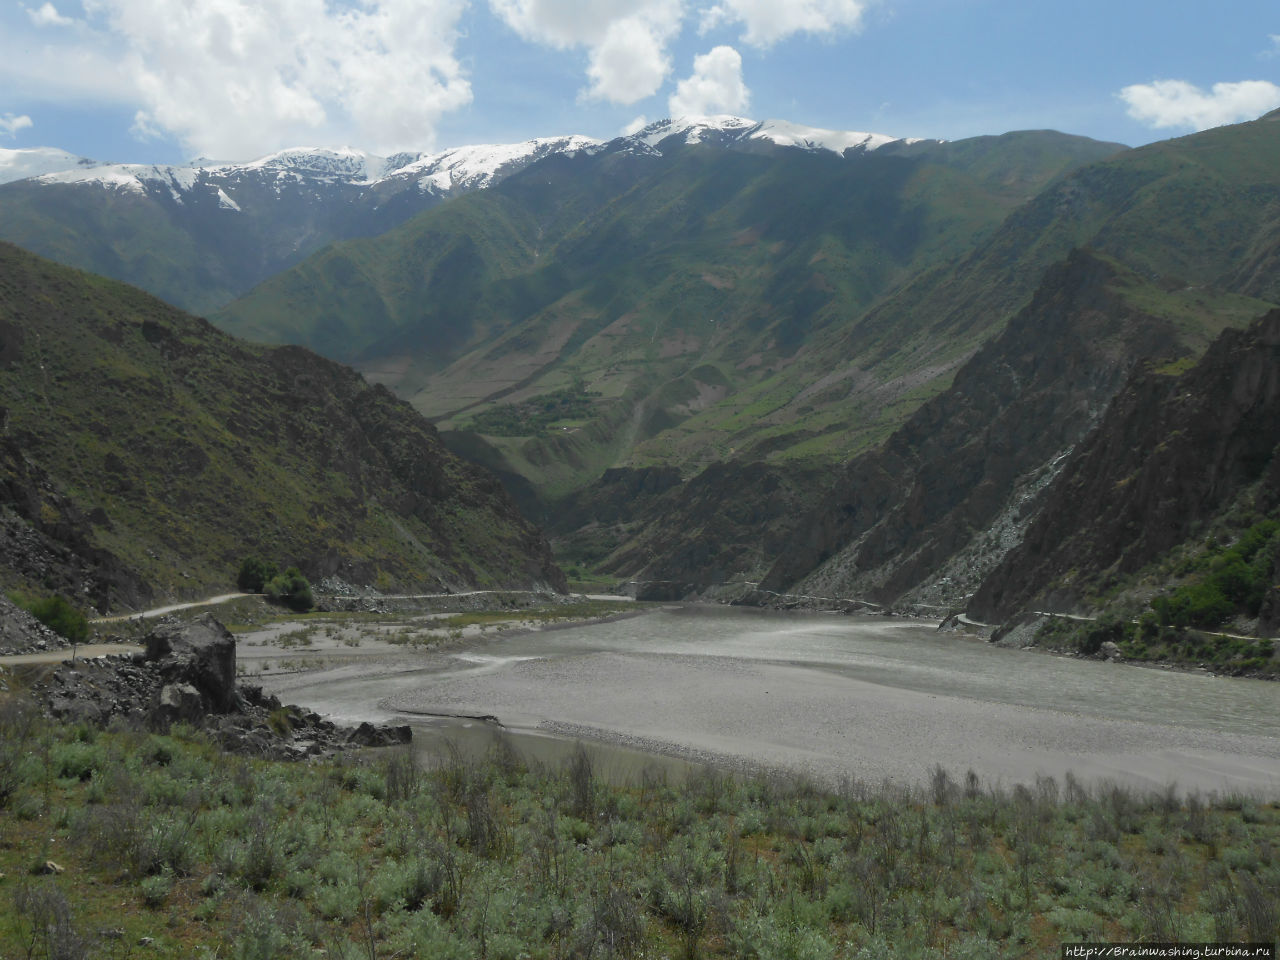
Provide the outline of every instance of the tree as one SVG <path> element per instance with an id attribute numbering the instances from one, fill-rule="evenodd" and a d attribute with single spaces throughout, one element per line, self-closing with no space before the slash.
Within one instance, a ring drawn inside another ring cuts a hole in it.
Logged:
<path id="1" fill-rule="evenodd" d="M 264 586 L 262 590 L 270 600 L 284 604 L 300 612 L 310 610 L 314 604 L 313 596 L 310 584 L 297 567 L 291 567 L 271 578 Z"/>
<path id="2" fill-rule="evenodd" d="M 240 590 L 250 593 L 262 593 L 266 584 L 271 580 L 279 575 L 278 565 L 255 556 L 245 557 L 242 562 L 237 577 L 237 585 Z"/>

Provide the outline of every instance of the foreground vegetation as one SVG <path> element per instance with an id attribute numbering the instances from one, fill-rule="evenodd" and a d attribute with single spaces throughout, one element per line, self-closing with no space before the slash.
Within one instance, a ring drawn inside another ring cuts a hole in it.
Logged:
<path id="1" fill-rule="evenodd" d="M 118 957 L 144 955 L 243 958 L 353 957 L 510 958 L 527 957 L 1057 957 L 1059 941 L 1081 939 L 1274 940 L 1280 920 L 1280 806 L 1245 797 L 1139 796 L 1127 789 L 1048 780 L 1007 790 L 937 771 L 925 791 L 851 784 L 830 792 L 789 776 L 738 779 L 708 768 L 680 786 L 652 776 L 627 787 L 603 783 L 583 750 L 558 769 L 527 767 L 500 738 L 482 761 L 455 752 L 429 772 L 401 752 L 303 766 L 226 757 L 194 730 L 104 732 L 48 725 L 19 700 L 8 700 L 0 711 L 0 951 L 4 957 Z"/>

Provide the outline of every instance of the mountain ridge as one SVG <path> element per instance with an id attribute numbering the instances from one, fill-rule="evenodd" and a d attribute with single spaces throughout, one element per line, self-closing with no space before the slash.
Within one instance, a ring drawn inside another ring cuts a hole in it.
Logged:
<path id="1" fill-rule="evenodd" d="M 520 516 L 493 476 L 445 451 L 434 428 L 389 392 L 300 347 L 264 348 L 246 344 L 137 290 L 43 260 L 8 244 L 0 244 L 0 531 L 5 540 L 0 585 L 44 592 L 55 590 L 102 610 L 141 606 L 150 599 L 226 589 L 243 557 L 256 555 L 299 566 L 311 578 L 336 575 L 353 582 L 431 592 L 477 586 L 566 587 L 540 532 Z"/>

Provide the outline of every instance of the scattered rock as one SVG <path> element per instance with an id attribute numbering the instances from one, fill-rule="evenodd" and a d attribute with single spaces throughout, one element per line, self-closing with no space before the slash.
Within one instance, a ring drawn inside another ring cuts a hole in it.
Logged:
<path id="1" fill-rule="evenodd" d="M 226 751 L 267 758 L 292 760 L 335 755 L 342 750 L 403 744 L 412 740 L 409 726 L 388 727 L 365 723 L 354 729 L 341 728 L 314 712 L 294 706 L 283 706 L 277 697 L 265 693 L 259 685 L 236 685 L 235 639 L 211 616 L 205 615 L 191 622 L 160 623 L 145 640 L 145 656 L 122 655 L 63 665 L 31 689 L 49 715 L 62 720 L 104 726 L 118 718 L 144 729 L 164 730 L 177 721 L 204 728 Z M 287 722 L 281 723 L 280 710 L 287 710 Z"/>
<path id="2" fill-rule="evenodd" d="M 411 739 L 411 729 L 408 725 L 379 727 L 367 722 L 363 722 L 346 735 L 347 742 L 369 747 L 386 746 L 408 743 Z"/>
<path id="3" fill-rule="evenodd" d="M 1105 659 L 1110 661 L 1122 659 L 1122 654 L 1120 649 L 1116 643 L 1112 641 L 1104 641 L 1100 647 L 1100 655 Z"/>
<path id="4" fill-rule="evenodd" d="M 64 639 L 0 593 L 0 654 L 19 654 L 68 645 Z"/>
<path id="5" fill-rule="evenodd" d="M 44 863 L 38 872 L 43 875 L 59 875 L 65 873 L 65 868 L 53 861 L 49 860 Z"/>

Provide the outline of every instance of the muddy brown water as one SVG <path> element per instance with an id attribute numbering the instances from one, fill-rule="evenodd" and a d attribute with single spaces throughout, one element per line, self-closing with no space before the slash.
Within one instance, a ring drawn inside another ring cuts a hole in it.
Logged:
<path id="1" fill-rule="evenodd" d="M 271 691 L 340 720 L 414 722 L 421 750 L 439 755 L 446 737 L 471 750 L 482 750 L 500 728 L 523 751 L 548 760 L 563 757 L 578 740 L 595 745 L 599 765 L 626 777 L 653 763 L 669 773 L 710 762 L 736 769 L 786 769 L 835 784 L 844 779 L 921 784 L 939 764 L 958 778 L 971 769 L 987 781 L 1008 785 L 1044 775 L 1115 781 L 1155 790 L 1167 787 L 1280 796 L 1280 684 L 1004 650 L 921 622 L 870 617 L 784 614 L 715 606 L 665 608 L 630 619 L 468 641 L 443 652 L 366 649 L 317 669 L 261 677 Z"/>

